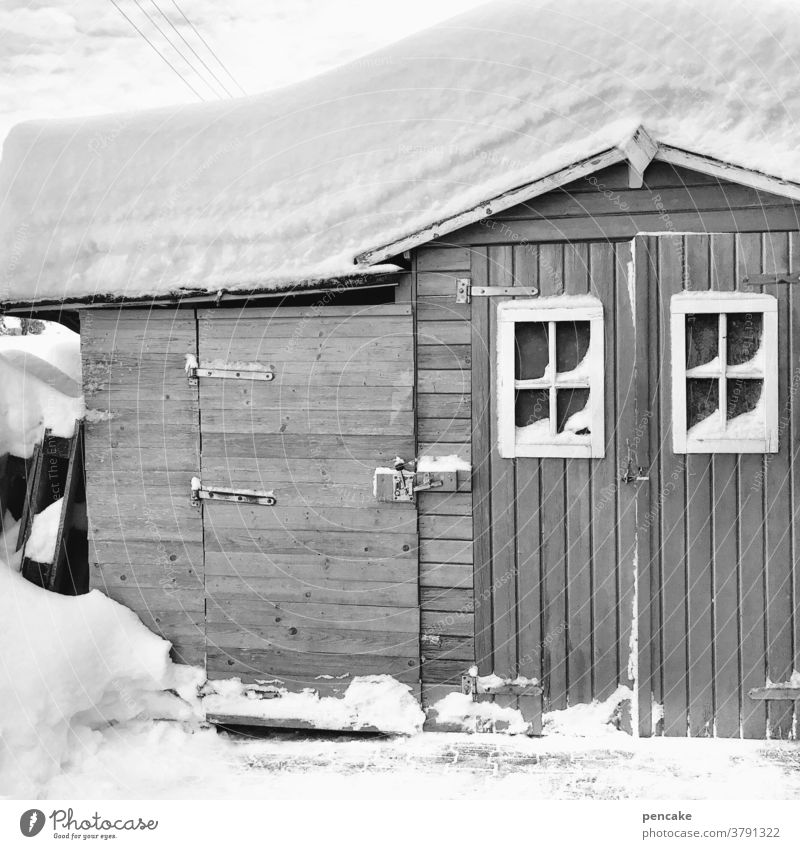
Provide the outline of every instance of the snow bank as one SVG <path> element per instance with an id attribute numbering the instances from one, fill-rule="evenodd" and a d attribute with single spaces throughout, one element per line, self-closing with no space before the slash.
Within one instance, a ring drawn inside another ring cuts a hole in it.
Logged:
<path id="1" fill-rule="evenodd" d="M 59 773 L 72 748 L 94 728 L 140 716 L 165 716 L 189 720 L 195 715 L 192 705 L 203 674 L 199 670 L 173 664 L 169 658 L 169 643 L 151 633 L 131 611 L 96 591 L 80 597 L 67 597 L 45 591 L 29 582 L 0 562 L 0 766 L 0 795 L 36 797 L 44 783 Z"/>
<path id="2" fill-rule="evenodd" d="M 53 563 L 55 556 L 58 531 L 63 501 L 63 497 L 54 502 L 34 517 L 30 535 L 25 548 L 26 557 L 38 563 L 47 564 Z"/>
<path id="3" fill-rule="evenodd" d="M 425 716 L 409 686 L 401 683 L 389 675 L 354 676 L 342 698 L 321 696 L 310 689 L 296 694 L 280 688 L 277 698 L 249 698 L 245 687 L 239 679 L 211 683 L 216 692 L 203 698 L 203 706 L 206 713 L 265 719 L 287 719 L 305 721 L 315 728 L 336 730 L 347 729 L 358 730 L 369 726 L 385 733 L 413 735 L 421 731 Z"/>
<path id="4" fill-rule="evenodd" d="M 528 729 L 528 724 L 518 709 L 503 706 L 491 701 L 473 701 L 472 696 L 461 693 L 451 693 L 430 706 L 431 711 L 437 725 L 454 726 L 468 733 L 504 731 L 509 734 L 525 734 Z"/>
<path id="5" fill-rule="evenodd" d="M 28 336 L 0 336 L 0 455 L 8 453 L 21 457 L 30 457 L 45 428 L 50 428 L 56 436 L 68 437 L 73 434 L 75 420 L 81 418 L 84 412 L 81 383 L 81 361 L 78 335 L 69 331 Z"/>
<path id="6" fill-rule="evenodd" d="M 545 734 L 581 737 L 591 737 L 608 734 L 622 733 L 612 723 L 618 716 L 623 703 L 631 700 L 633 695 L 631 689 L 624 685 L 619 685 L 613 694 L 603 701 L 594 701 L 589 704 L 578 704 L 563 710 L 548 712 L 543 715 L 543 730 Z"/>
<path id="7" fill-rule="evenodd" d="M 354 257 L 617 144 L 641 123 L 661 142 L 794 180 L 800 179 L 800 147 L 796 144 L 800 94 L 791 57 L 800 56 L 800 30 L 792 0 L 730 3 L 726 0 L 640 0 L 534 0 L 524 3 L 506 0 L 485 5 L 325 75 L 255 97 L 156 110 L 139 114 L 19 125 L 6 138 L 0 173 L 0 299 L 84 297 L 100 293 L 133 296 L 164 294 L 188 288 L 210 291 L 268 286 L 353 272 Z"/>

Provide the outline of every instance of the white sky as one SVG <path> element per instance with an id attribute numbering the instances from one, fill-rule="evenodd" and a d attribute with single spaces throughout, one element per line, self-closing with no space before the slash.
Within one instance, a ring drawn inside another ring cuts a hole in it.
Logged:
<path id="1" fill-rule="evenodd" d="M 216 86 L 210 74 L 161 14 L 160 9 L 206 63 L 233 92 L 240 93 L 180 14 L 178 6 L 248 94 L 274 88 L 334 67 L 479 4 L 480 0 L 225 0 L 175 0 L 141 0 L 0 0 L 0 140 L 15 123 L 25 119 L 98 114 L 199 100 L 114 6 L 115 2 L 206 100 L 215 98 L 204 79 Z M 168 42 L 167 36 L 181 51 L 183 59 Z M 187 58 L 197 70 L 189 68 Z"/>

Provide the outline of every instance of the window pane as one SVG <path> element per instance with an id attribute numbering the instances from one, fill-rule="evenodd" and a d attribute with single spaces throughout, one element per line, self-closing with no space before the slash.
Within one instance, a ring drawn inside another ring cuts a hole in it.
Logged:
<path id="1" fill-rule="evenodd" d="M 727 315 L 727 365 L 739 365 L 749 362 L 755 358 L 760 348 L 763 330 L 763 316 L 759 313 L 740 313 Z"/>
<path id="2" fill-rule="evenodd" d="M 536 379 L 544 377 L 549 360 L 549 325 L 545 322 L 520 322 L 515 325 L 516 344 L 515 349 L 515 375 L 517 380 L 530 379 Z"/>
<path id="3" fill-rule="evenodd" d="M 687 314 L 686 319 L 686 371 L 710 363 L 718 356 L 718 331 L 719 323 L 717 314 Z"/>
<path id="4" fill-rule="evenodd" d="M 584 359 L 589 348 L 590 324 L 584 321 L 580 322 L 563 321 L 556 324 L 556 367 L 558 373 L 573 372 Z"/>
<path id="5" fill-rule="evenodd" d="M 686 410 L 687 414 L 687 428 L 690 429 L 695 425 L 707 418 L 719 409 L 719 381 L 715 379 L 688 379 L 687 384 Z"/>
<path id="6" fill-rule="evenodd" d="M 537 389 L 535 390 L 521 390 L 516 392 L 515 415 L 515 423 L 517 427 L 526 427 L 540 421 L 549 419 L 550 415 L 549 404 L 549 389 Z"/>
<path id="7" fill-rule="evenodd" d="M 590 434 L 590 424 L 589 389 L 563 389 L 557 391 L 557 433 L 568 432 L 583 435 Z"/>
<path id="8" fill-rule="evenodd" d="M 754 410 L 758 407 L 762 395 L 763 381 L 759 380 L 739 379 L 733 380 L 729 379 L 727 385 L 727 417 L 729 421 L 737 417 Z"/>

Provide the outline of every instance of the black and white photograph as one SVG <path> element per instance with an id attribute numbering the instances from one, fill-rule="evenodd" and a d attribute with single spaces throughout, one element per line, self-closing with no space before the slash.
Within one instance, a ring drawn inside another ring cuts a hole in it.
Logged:
<path id="1" fill-rule="evenodd" d="M 31 846 L 30 840 L 113 840 L 129 846 L 285 845 L 366 847 L 410 841 L 571 845 L 800 846 L 800 835 L 800 488 L 800 5 L 794 0 L 489 0 L 0 0 L 0 846 Z"/>

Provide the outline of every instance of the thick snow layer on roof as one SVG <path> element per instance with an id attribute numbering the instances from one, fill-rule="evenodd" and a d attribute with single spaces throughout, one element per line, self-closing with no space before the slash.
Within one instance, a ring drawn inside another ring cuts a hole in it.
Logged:
<path id="1" fill-rule="evenodd" d="M 108 294 L 134 296 L 161 294 L 187 289 L 254 288 L 353 271 L 353 257 L 614 145 L 642 123 L 658 141 L 793 180 L 800 180 L 800 151 L 796 143 L 800 96 L 797 80 L 800 34 L 795 4 L 789 0 L 687 0 L 504 2 L 489 4 L 320 77 L 257 97 L 102 118 L 19 125 L 7 137 L 0 175 L 0 299 L 28 300 Z"/>

